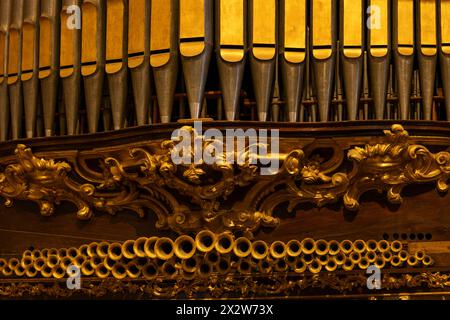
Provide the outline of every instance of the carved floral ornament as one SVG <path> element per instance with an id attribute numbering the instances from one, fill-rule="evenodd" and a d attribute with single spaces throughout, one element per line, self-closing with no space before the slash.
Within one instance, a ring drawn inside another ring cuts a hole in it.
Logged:
<path id="1" fill-rule="evenodd" d="M 99 156 L 101 169 L 92 176 L 86 177 L 86 173 L 81 174 L 78 167 L 65 162 L 38 158 L 25 145 L 18 145 L 15 152 L 15 162 L 7 166 L 0 174 L 0 195 L 6 199 L 6 205 L 11 206 L 14 200 L 34 201 L 38 204 L 42 215 L 51 215 L 56 205 L 63 201 L 73 202 L 78 208 L 77 216 L 81 219 L 90 219 L 95 211 L 102 211 L 114 214 L 123 210 L 131 210 L 142 216 L 148 211 L 157 215 L 157 228 L 171 229 L 181 233 L 208 228 L 214 231 L 229 230 L 254 231 L 262 225 L 276 227 L 280 220 L 273 215 L 275 207 L 286 202 L 290 211 L 300 203 L 312 203 L 319 206 L 342 200 L 345 207 L 350 210 L 358 210 L 360 196 L 370 190 L 387 191 L 387 200 L 393 203 L 402 203 L 401 191 L 406 185 L 436 181 L 438 190 L 445 192 L 448 188 L 447 181 L 450 176 L 450 152 L 431 153 L 425 146 L 410 144 L 408 132 L 399 124 L 384 132 L 385 136 L 376 144 L 368 144 L 362 147 L 355 147 L 347 151 L 346 158 L 354 164 L 349 172 L 335 172 L 339 165 L 324 169 L 321 162 L 300 149 L 295 149 L 286 154 L 271 154 L 267 156 L 277 157 L 281 168 L 274 176 L 260 176 L 261 165 L 251 163 L 250 159 L 257 157 L 249 148 L 238 150 L 234 156 L 247 159 L 240 163 L 229 163 L 226 158 L 209 166 L 204 163 L 176 164 L 172 161 L 171 154 L 175 147 L 174 140 L 163 141 L 160 150 L 155 151 L 145 147 L 129 148 L 127 156 L 111 157 Z M 192 132 L 192 127 L 184 127 L 180 129 Z"/>

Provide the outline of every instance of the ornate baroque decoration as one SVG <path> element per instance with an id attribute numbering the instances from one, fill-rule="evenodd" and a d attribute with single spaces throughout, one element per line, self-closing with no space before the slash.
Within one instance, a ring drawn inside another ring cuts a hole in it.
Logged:
<path id="1" fill-rule="evenodd" d="M 69 161 L 56 161 L 52 159 L 42 159 L 34 155 L 29 147 L 18 145 L 13 163 L 9 163 L 0 174 L 0 195 L 6 199 L 6 205 L 12 205 L 14 200 L 34 201 L 38 204 L 43 215 L 50 215 L 61 201 L 70 201 L 77 206 L 79 219 L 90 219 L 96 210 L 113 214 L 123 210 L 131 210 L 142 216 L 148 211 L 157 215 L 157 228 L 174 230 L 181 233 L 207 228 L 216 231 L 226 230 L 252 232 L 263 226 L 275 227 L 280 222 L 274 213 L 276 207 L 286 202 L 290 211 L 300 204 L 306 202 L 321 206 L 341 200 L 347 209 L 358 210 L 360 196 L 369 190 L 387 191 L 387 199 L 393 203 L 400 203 L 402 188 L 410 184 L 437 181 L 438 191 L 446 191 L 450 170 L 450 154 L 446 152 L 432 153 L 425 146 L 410 144 L 408 132 L 400 125 L 394 125 L 378 143 L 352 148 L 346 152 L 346 157 L 335 154 L 336 161 L 331 167 L 325 167 L 322 158 L 298 148 L 287 153 L 269 154 L 268 157 L 276 157 L 281 165 L 277 174 L 270 176 L 260 176 L 261 165 L 253 164 L 250 160 L 259 157 L 249 148 L 236 151 L 230 156 L 246 160 L 239 164 L 228 162 L 230 153 L 212 165 L 200 161 L 193 164 L 175 164 L 172 160 L 171 153 L 177 151 L 175 141 L 163 141 L 159 149 L 142 146 L 128 148 L 127 152 L 111 155 L 99 155 L 97 170 L 85 170 Z M 338 171 L 347 158 L 352 164 L 352 169 L 348 171 Z M 182 127 L 188 133 L 193 135 L 193 127 Z M 205 141 L 203 147 L 207 148 L 210 142 Z"/>

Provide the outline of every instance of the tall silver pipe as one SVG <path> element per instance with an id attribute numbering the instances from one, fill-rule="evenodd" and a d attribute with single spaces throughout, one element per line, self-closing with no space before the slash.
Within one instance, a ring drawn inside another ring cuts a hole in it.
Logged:
<path id="1" fill-rule="evenodd" d="M 177 0 L 152 0 L 151 2 L 150 53 L 150 64 L 152 67 L 161 122 L 164 123 L 170 122 L 172 114 L 179 64 L 178 60 L 179 56 L 178 46 L 179 18 L 179 4 Z"/>
<path id="2" fill-rule="evenodd" d="M 227 120 L 235 120 L 238 113 L 241 89 L 244 73 L 246 59 L 247 41 L 247 12 L 246 1 L 242 0 L 216 0 L 216 47 L 218 68 L 223 98 L 223 106 L 225 110 L 225 115 Z"/>

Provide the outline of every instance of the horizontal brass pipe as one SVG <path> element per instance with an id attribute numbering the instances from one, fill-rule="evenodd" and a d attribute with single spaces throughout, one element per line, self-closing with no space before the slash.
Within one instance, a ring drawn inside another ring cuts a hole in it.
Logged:
<path id="1" fill-rule="evenodd" d="M 109 243 L 105 242 L 100 242 L 97 247 L 96 252 L 99 257 L 103 258 L 107 256 L 108 255 L 109 247 Z"/>
<path id="2" fill-rule="evenodd" d="M 281 259 L 285 257 L 287 253 L 286 249 L 286 245 L 284 242 L 280 241 L 275 241 L 270 245 L 270 249 L 269 249 L 271 256 L 275 259 Z"/>
<path id="3" fill-rule="evenodd" d="M 346 254 L 350 253 L 353 249 L 353 243 L 349 240 L 342 240 L 340 244 L 340 250 L 345 254 Z"/>
<path id="4" fill-rule="evenodd" d="M 90 260 L 86 260 L 82 263 L 81 268 L 81 270 L 82 274 L 86 276 L 90 276 L 94 274 L 95 273 L 95 269 L 92 265 Z"/>
<path id="5" fill-rule="evenodd" d="M 310 273 L 316 274 L 320 272 L 322 268 L 322 265 L 318 259 L 316 258 L 308 265 L 308 269 Z"/>
<path id="6" fill-rule="evenodd" d="M 98 255 L 97 251 L 99 244 L 97 242 L 93 242 L 88 245 L 87 253 L 89 257 L 93 257 Z"/>
<path id="7" fill-rule="evenodd" d="M 294 257 L 296 257 L 300 255 L 302 251 L 301 250 L 301 243 L 299 240 L 295 239 L 291 240 L 286 244 L 286 250 L 288 255 Z"/>
<path id="8" fill-rule="evenodd" d="M 244 258 L 251 254 L 252 246 L 252 244 L 250 240 L 244 237 L 239 237 L 241 238 L 236 239 L 235 244 L 233 248 L 234 253 L 237 257 Z"/>
<path id="9" fill-rule="evenodd" d="M 213 250 L 215 246 L 217 239 L 216 234 L 209 230 L 202 230 L 196 235 L 195 240 L 196 246 L 198 250 L 205 253 Z"/>
<path id="10" fill-rule="evenodd" d="M 235 240 L 233 234 L 230 232 L 223 232 L 217 236 L 217 240 L 215 245 L 215 249 L 221 254 L 227 254 L 234 250 L 233 249 L 235 244 Z"/>
<path id="11" fill-rule="evenodd" d="M 58 265 L 52 268 L 52 276 L 57 279 L 61 279 L 65 277 L 66 273 L 66 271 L 62 266 Z"/>
<path id="12" fill-rule="evenodd" d="M 156 266 L 153 262 L 149 261 L 142 269 L 141 271 L 144 278 L 148 280 L 151 280 L 156 278 L 158 274 L 158 269 Z"/>
<path id="13" fill-rule="evenodd" d="M 125 258 L 132 259 L 136 257 L 136 254 L 134 250 L 134 245 L 135 241 L 133 240 L 126 240 L 122 245 L 122 253 Z"/>
<path id="14" fill-rule="evenodd" d="M 252 257 L 258 260 L 259 260 L 263 259 L 267 257 L 269 253 L 269 248 L 266 242 L 261 240 L 257 240 L 252 243 L 251 249 L 251 253 Z"/>
<path id="15" fill-rule="evenodd" d="M 361 253 L 367 250 L 368 248 L 366 242 L 363 240 L 359 239 L 355 241 L 354 241 L 353 245 L 354 251 Z"/>
<path id="16" fill-rule="evenodd" d="M 158 258 L 163 260 L 167 260 L 171 259 L 174 255 L 174 243 L 170 238 L 164 237 L 163 238 L 159 238 L 156 242 L 154 247 L 155 253 Z"/>
<path id="17" fill-rule="evenodd" d="M 108 252 L 108 256 L 112 259 L 117 261 L 121 259 L 123 255 L 122 249 L 122 245 L 120 243 L 116 242 L 109 244 Z"/>
<path id="18" fill-rule="evenodd" d="M 335 240 L 331 240 L 330 242 L 329 240 L 329 254 L 332 255 L 336 255 L 340 250 L 339 242 Z"/>
<path id="19" fill-rule="evenodd" d="M 114 278 L 121 280 L 127 277 L 127 272 L 126 268 L 123 264 L 118 262 L 118 263 L 115 264 L 111 270 L 111 273 Z"/>
<path id="20" fill-rule="evenodd" d="M 307 254 L 311 254 L 315 251 L 316 247 L 315 240 L 311 238 L 306 238 L 301 241 L 301 247 L 302 253 Z"/>
<path id="21" fill-rule="evenodd" d="M 195 240 L 191 237 L 187 235 L 183 235 L 178 237 L 175 241 L 174 246 L 174 252 L 177 257 L 181 259 L 187 259 L 191 257 L 195 254 L 196 250 L 196 245 Z"/>
<path id="22" fill-rule="evenodd" d="M 147 257 L 152 258 L 157 258 L 157 256 L 155 252 L 155 247 L 156 241 L 159 239 L 156 237 L 149 237 L 145 242 L 144 247 L 144 251 Z"/>
<path id="23" fill-rule="evenodd" d="M 97 277 L 102 278 L 100 279 L 107 278 L 109 276 L 110 272 L 111 271 L 107 268 L 106 267 L 104 263 L 102 263 L 95 269 L 95 273 Z"/>

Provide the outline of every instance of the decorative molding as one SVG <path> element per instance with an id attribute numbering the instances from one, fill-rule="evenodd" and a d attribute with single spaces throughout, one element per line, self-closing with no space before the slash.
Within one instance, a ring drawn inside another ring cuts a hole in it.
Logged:
<path id="1" fill-rule="evenodd" d="M 6 205 L 12 205 L 14 200 L 34 201 L 38 204 L 42 215 L 53 215 L 55 206 L 62 201 L 70 201 L 78 207 L 77 216 L 81 219 L 90 219 L 95 211 L 102 211 L 114 214 L 123 210 L 131 210 L 142 216 L 148 211 L 157 215 L 157 228 L 173 230 L 181 234 L 206 228 L 219 232 L 225 230 L 252 232 L 263 226 L 276 227 L 280 220 L 272 215 L 276 206 L 287 202 L 289 211 L 299 204 L 306 202 L 321 206 L 341 200 L 347 209 L 358 210 L 360 196 L 369 190 L 387 191 L 387 200 L 393 203 L 401 203 L 401 191 L 406 185 L 436 181 L 439 192 L 448 190 L 447 181 L 450 175 L 450 154 L 446 152 L 432 153 L 425 146 L 411 144 L 408 133 L 397 123 L 379 139 L 374 139 L 375 143 L 345 150 L 332 140 L 319 146 L 335 150 L 331 160 L 325 161 L 311 148 L 297 148 L 287 153 L 268 155 L 278 159 L 281 165 L 278 173 L 272 176 L 260 176 L 261 165 L 250 164 L 249 159 L 256 157 L 249 148 L 235 152 L 234 157 L 242 157 L 247 160 L 242 164 L 231 164 L 225 159 L 213 165 L 203 163 L 191 165 L 175 165 L 170 156 L 175 147 L 174 142 L 170 140 L 162 142 L 159 148 L 142 145 L 138 146 L 124 146 L 120 153 L 96 155 L 97 167 L 87 169 L 77 163 L 76 156 L 65 161 L 63 155 L 42 159 L 34 155 L 29 147 L 18 145 L 15 154 L 15 161 L 7 166 L 0 174 L 0 195 L 6 199 Z M 351 171 L 338 171 L 347 160 L 354 164 Z M 180 129 L 192 133 L 192 127 L 184 127 Z M 58 163 L 54 159 L 62 159 Z"/>

